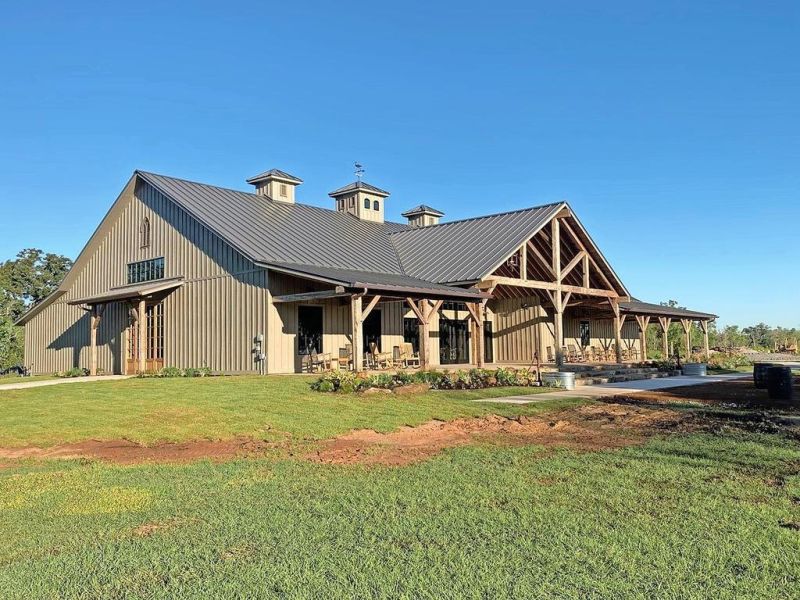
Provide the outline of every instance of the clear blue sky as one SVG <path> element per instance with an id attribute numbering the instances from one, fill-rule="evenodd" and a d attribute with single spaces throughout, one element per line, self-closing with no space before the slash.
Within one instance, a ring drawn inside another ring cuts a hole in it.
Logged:
<path id="1" fill-rule="evenodd" d="M 0 27 L 0 260 L 32 246 L 75 257 L 135 168 L 244 189 L 246 177 L 275 166 L 304 178 L 300 201 L 331 207 L 327 192 L 352 180 L 355 159 L 367 166 L 366 180 L 392 192 L 387 205 L 390 218 L 421 201 L 441 209 L 452 219 L 567 199 L 635 296 L 655 302 L 672 298 L 687 306 L 719 313 L 722 323 L 800 326 L 800 5 L 796 2 L 650 2 L 392 3 L 306 2 L 114 3 L 113 2 L 7 2 Z"/>

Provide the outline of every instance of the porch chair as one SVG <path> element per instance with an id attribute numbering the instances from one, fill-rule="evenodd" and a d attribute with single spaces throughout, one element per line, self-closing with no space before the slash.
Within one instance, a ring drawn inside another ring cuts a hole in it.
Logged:
<path id="1" fill-rule="evenodd" d="M 556 362 L 552 346 L 547 346 L 546 349 L 547 357 L 547 361 L 548 363 L 552 363 Z"/>
<path id="2" fill-rule="evenodd" d="M 310 365 L 311 371 L 315 372 L 318 370 L 326 370 L 330 368 L 330 360 L 328 357 L 326 360 L 326 355 L 318 353 L 315 348 L 313 349 L 310 356 Z"/>
<path id="3" fill-rule="evenodd" d="M 343 348 L 339 348 L 338 365 L 341 370 L 343 368 L 347 370 L 351 369 L 352 357 L 352 348 L 348 345 Z"/>
<path id="4" fill-rule="evenodd" d="M 570 361 L 573 362 L 583 362 L 584 358 L 582 350 L 577 347 L 577 346 L 573 344 L 569 344 L 568 346 Z"/>
<path id="5" fill-rule="evenodd" d="M 561 349 L 562 354 L 565 362 L 574 362 L 574 361 L 571 357 L 569 352 L 567 346 L 562 346 Z"/>
<path id="6" fill-rule="evenodd" d="M 419 369 L 420 365 L 420 358 L 419 354 L 413 351 L 413 346 L 411 342 L 404 342 L 402 345 L 402 352 L 401 354 L 403 363 L 405 367 L 409 367 L 413 366 Z"/>
<path id="7" fill-rule="evenodd" d="M 392 363 L 390 353 L 380 353 L 375 342 L 370 342 L 370 352 L 372 359 L 373 367 L 377 369 L 383 369 L 390 368 Z"/>

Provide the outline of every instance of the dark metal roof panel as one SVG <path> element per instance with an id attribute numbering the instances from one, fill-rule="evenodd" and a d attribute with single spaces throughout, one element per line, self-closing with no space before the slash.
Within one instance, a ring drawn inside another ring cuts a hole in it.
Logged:
<path id="1" fill-rule="evenodd" d="M 246 180 L 247 183 L 256 183 L 260 181 L 271 177 L 295 182 L 299 184 L 303 183 L 303 180 L 279 169 L 270 169 L 270 170 L 263 172 Z"/>
<path id="2" fill-rule="evenodd" d="M 681 318 L 704 319 L 715 319 L 719 316 L 709 313 L 704 313 L 676 307 L 665 306 L 658 304 L 644 302 L 634 298 L 630 301 L 626 302 L 619 302 L 620 309 L 624 312 L 665 316 Z"/>
<path id="3" fill-rule="evenodd" d="M 400 224 L 363 221 L 350 214 L 307 205 L 275 201 L 265 196 L 212 186 L 140 171 L 140 177 L 171 198 L 193 216 L 254 262 L 282 262 L 388 273 L 402 273 L 397 256 L 388 238 L 388 232 L 398 230 Z"/>
<path id="4" fill-rule="evenodd" d="M 424 204 L 421 204 L 400 214 L 402 216 L 407 217 L 425 214 L 427 214 L 440 217 L 445 216 L 443 212 L 431 207 Z"/>
<path id="5" fill-rule="evenodd" d="M 106 292 L 87 297 L 70 300 L 68 304 L 73 305 L 105 303 L 124 299 L 137 298 L 160 292 L 170 290 L 182 286 L 184 281 L 184 277 L 175 277 L 175 278 L 156 280 L 123 286 L 113 287 Z"/>
<path id="6" fill-rule="evenodd" d="M 329 193 L 329 196 L 334 197 L 350 191 L 360 190 L 364 190 L 389 197 L 389 192 L 377 187 L 362 181 L 356 181 L 337 189 Z"/>
<path id="7" fill-rule="evenodd" d="M 305 264 L 270 263 L 264 266 L 281 272 L 285 272 L 342 285 L 351 288 L 358 288 L 365 287 L 375 291 L 387 291 L 413 295 L 416 294 L 477 300 L 488 295 L 476 289 L 469 289 L 437 284 L 400 274 L 373 273 L 369 272 L 326 267 L 317 267 Z"/>
<path id="8" fill-rule="evenodd" d="M 565 204 L 556 203 L 533 208 L 418 228 L 410 228 L 402 232 L 393 233 L 390 238 L 398 254 L 405 274 L 439 283 L 475 281 L 488 274 L 527 239 L 537 232 L 557 214 Z"/>

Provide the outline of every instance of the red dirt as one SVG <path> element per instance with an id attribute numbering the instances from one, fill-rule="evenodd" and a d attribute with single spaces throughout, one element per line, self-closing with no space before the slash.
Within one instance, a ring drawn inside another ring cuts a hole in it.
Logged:
<path id="1" fill-rule="evenodd" d="M 119 464 L 133 464 L 145 462 L 186 462 L 202 459 L 208 459 L 218 461 L 264 453 L 268 450 L 278 447 L 278 444 L 245 438 L 236 438 L 231 440 L 219 441 L 195 441 L 179 443 L 162 443 L 151 446 L 143 446 L 127 440 L 112 440 L 108 441 L 94 440 L 56 446 L 49 448 L 28 447 L 20 448 L 0 448 L 0 459 L 47 458 L 59 458 L 63 459 L 82 458 L 98 459 Z"/>
<path id="2" fill-rule="evenodd" d="M 432 421 L 417 427 L 406 427 L 384 434 L 369 430 L 358 430 L 324 442 L 321 448 L 308 458 L 317 462 L 336 464 L 376 464 L 398 466 L 423 460 L 448 448 L 464 445 L 480 439 L 497 442 L 531 444 L 549 447 L 563 447 L 589 451 L 616 448 L 641 443 L 650 435 L 661 429 L 675 426 L 681 419 L 679 413 L 664 409 L 650 409 L 627 405 L 604 404 L 583 406 L 537 417 L 506 418 L 494 415 L 480 418 L 458 420 L 450 422 Z"/>

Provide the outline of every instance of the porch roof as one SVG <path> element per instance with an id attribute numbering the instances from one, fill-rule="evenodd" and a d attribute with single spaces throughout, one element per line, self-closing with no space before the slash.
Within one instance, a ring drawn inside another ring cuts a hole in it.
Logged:
<path id="1" fill-rule="evenodd" d="M 404 275 L 352 270 L 346 269 L 282 263 L 271 263 L 263 265 L 270 269 L 308 279 L 359 290 L 367 289 L 371 292 L 378 292 L 382 295 L 404 297 L 408 296 L 435 299 L 454 299 L 476 301 L 492 296 L 477 289 L 470 289 L 438 284 Z"/>
<path id="2" fill-rule="evenodd" d="M 129 299 L 145 298 L 159 292 L 171 290 L 183 285 L 184 281 L 184 277 L 174 277 L 176 278 L 165 279 L 109 288 L 109 291 L 97 295 L 74 299 L 66 302 L 71 305 L 91 304 L 102 304 L 114 301 Z"/>
<path id="3" fill-rule="evenodd" d="M 632 297 L 630 301 L 623 302 L 619 302 L 620 310 L 625 313 L 632 314 L 653 315 L 698 320 L 714 320 L 719 316 L 709 313 L 699 312 L 677 307 L 673 307 L 644 302 Z"/>

